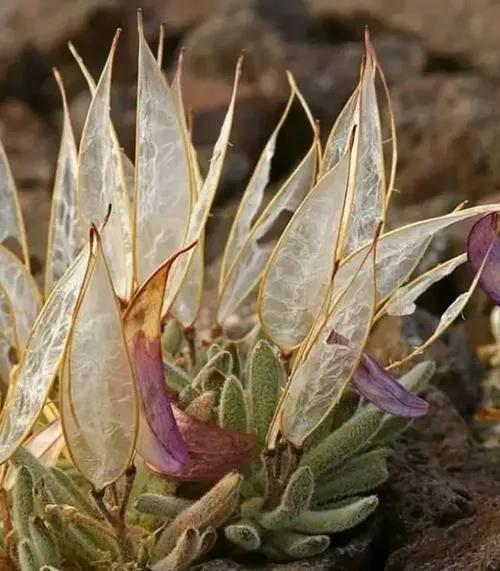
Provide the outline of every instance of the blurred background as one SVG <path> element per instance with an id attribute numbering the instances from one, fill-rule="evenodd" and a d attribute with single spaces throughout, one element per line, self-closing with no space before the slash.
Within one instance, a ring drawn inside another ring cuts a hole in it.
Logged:
<path id="1" fill-rule="evenodd" d="M 111 112 L 122 144 L 133 158 L 137 35 L 136 8 L 143 8 L 147 38 L 153 49 L 157 48 L 159 24 L 166 23 L 164 68 L 172 78 L 180 48 L 185 48 L 184 84 L 187 109 L 192 113 L 194 137 L 202 165 L 206 165 L 230 96 L 236 59 L 243 49 L 246 54 L 229 155 L 210 228 L 210 258 L 220 252 L 222 238 L 234 211 L 234 205 L 289 95 L 284 70 L 291 69 L 325 135 L 358 80 L 364 26 L 368 25 L 389 85 L 396 116 L 399 157 L 391 224 L 444 213 L 466 199 L 472 203 L 497 199 L 500 180 L 500 51 L 497 30 L 500 19 L 500 3 L 494 0 L 446 0 L 181 0 L 2 0 L 0 7 L 0 133 L 20 189 L 36 269 L 43 265 L 50 196 L 61 126 L 61 104 L 51 68 L 56 65 L 63 76 L 69 95 L 72 118 L 78 136 L 81 131 L 89 102 L 88 89 L 66 45 L 71 39 L 97 79 L 103 65 L 116 27 L 124 28 L 115 64 Z M 273 174 L 273 182 L 283 177 L 310 143 L 310 132 L 300 111 L 296 109 L 281 134 Z M 430 254 L 434 262 L 464 250 L 464 230 L 436 241 Z M 426 301 L 429 308 L 437 313 L 462 288 L 460 272 L 442 285 L 444 293 Z"/>

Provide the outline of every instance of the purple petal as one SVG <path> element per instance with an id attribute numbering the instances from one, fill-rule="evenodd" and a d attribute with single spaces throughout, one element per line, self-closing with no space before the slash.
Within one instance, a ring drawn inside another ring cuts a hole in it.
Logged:
<path id="1" fill-rule="evenodd" d="M 146 462 L 151 462 L 160 470 L 169 472 L 181 470 L 188 458 L 188 448 L 176 422 L 172 409 L 172 403 L 165 386 L 164 371 L 162 360 L 160 339 L 148 340 L 143 331 L 137 331 L 132 344 L 132 358 L 134 363 L 140 395 L 141 406 L 137 450 Z"/>
<path id="2" fill-rule="evenodd" d="M 149 467 L 171 479 L 181 481 L 216 481 L 233 470 L 238 470 L 251 461 L 256 448 L 257 438 L 256 433 L 246 433 L 224 429 L 214 424 L 206 423 L 193 418 L 173 404 L 173 408 L 175 419 L 188 446 L 188 459 L 181 469 L 161 469 L 157 461 L 149 462 Z"/>
<path id="3" fill-rule="evenodd" d="M 423 416 L 427 414 L 429 406 L 426 401 L 414 394 L 408 391 L 388 372 L 383 368 L 377 360 L 364 352 L 358 368 L 352 379 L 353 385 L 360 394 L 379 408 L 388 413 L 398 416 L 411 418 Z"/>
<path id="4" fill-rule="evenodd" d="M 485 257 L 488 255 L 479 282 L 480 286 L 496 305 L 500 305 L 500 222 L 499 213 L 495 212 L 486 215 L 477 221 L 469 233 L 467 248 L 468 260 L 475 272 L 479 271 Z"/>

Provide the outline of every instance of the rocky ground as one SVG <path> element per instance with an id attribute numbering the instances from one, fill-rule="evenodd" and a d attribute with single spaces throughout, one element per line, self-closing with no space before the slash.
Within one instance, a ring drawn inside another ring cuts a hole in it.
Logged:
<path id="1" fill-rule="evenodd" d="M 132 155 L 135 113 L 135 9 L 143 7 L 147 37 L 155 48 L 160 22 L 167 24 L 165 68 L 171 75 L 180 48 L 185 46 L 185 89 L 187 104 L 193 115 L 195 140 L 202 162 L 207 161 L 227 104 L 236 58 L 242 49 L 246 51 L 243 83 L 238 103 L 231 149 L 209 234 L 209 262 L 215 263 L 238 196 L 288 96 L 284 70 L 291 69 L 325 134 L 357 81 L 363 27 L 367 23 L 388 81 L 396 115 L 399 157 L 391 225 L 446 212 L 464 200 L 475 203 L 499 198 L 500 170 L 500 54 L 497 30 L 500 6 L 495 0 L 437 2 L 433 0 L 140 0 L 3 0 L 0 4 L 0 136 L 6 148 L 21 195 L 36 270 L 42 271 L 50 192 L 61 124 L 60 102 L 50 68 L 57 65 L 66 82 L 75 129 L 80 133 L 89 101 L 88 91 L 66 47 L 72 39 L 95 76 L 100 73 L 115 27 L 125 28 L 116 63 L 112 113 L 123 148 Z M 489 341 L 486 300 L 478 293 L 469 312 L 474 318 L 458 327 L 431 351 L 439 365 L 438 386 L 428 393 L 433 413 L 416 425 L 394 452 L 392 479 L 382 492 L 382 507 L 376 518 L 354 533 L 338 539 L 338 545 L 319 560 L 285 567 L 289 569 L 500 570 L 500 451 L 477 446 L 473 415 L 482 400 L 482 383 L 486 372 L 475 356 L 474 346 Z M 398 339 L 401 330 L 410 344 L 430 327 L 433 319 L 465 285 L 471 277 L 464 269 L 423 300 L 430 314 L 420 313 L 410 320 L 383 328 Z M 307 126 L 296 112 L 280 138 L 274 182 L 285 175 L 308 143 L 304 136 Z M 450 233 L 433 245 L 426 264 L 464 250 L 464 229 Z M 240 564 L 215 560 L 202 569 L 235 569 Z M 386 337 L 378 347 L 388 348 Z"/>

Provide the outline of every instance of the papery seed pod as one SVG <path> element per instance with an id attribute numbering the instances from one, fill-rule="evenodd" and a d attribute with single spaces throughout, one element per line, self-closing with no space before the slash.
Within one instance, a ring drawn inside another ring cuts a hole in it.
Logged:
<path id="1" fill-rule="evenodd" d="M 183 339 L 183 332 L 182 327 L 176 319 L 169 319 L 163 330 L 161 340 L 162 354 L 165 356 L 169 355 L 174 357 L 179 350 Z"/>
<path id="2" fill-rule="evenodd" d="M 389 476 L 387 465 L 387 458 L 390 452 L 387 448 L 376 449 L 353 458 L 338 470 L 333 473 L 325 474 L 323 481 L 319 481 L 315 490 L 315 504 L 320 504 L 323 502 L 329 503 L 334 500 L 346 496 L 351 496 L 362 493 L 375 488 L 379 486 L 387 480 Z"/>
<path id="3" fill-rule="evenodd" d="M 374 512 L 378 505 L 378 498 L 373 495 L 365 498 L 351 498 L 343 502 L 339 502 L 338 507 L 327 510 L 319 511 L 304 511 L 293 523 L 293 529 L 301 532 L 310 533 L 338 533 L 350 529 L 354 527 L 363 521 Z"/>
<path id="4" fill-rule="evenodd" d="M 283 558 L 300 559 L 312 557 L 325 551 L 330 546 L 330 538 L 325 535 L 305 535 L 297 532 L 280 530 L 269 535 L 266 539 L 275 550 L 273 555 Z"/>
<path id="5" fill-rule="evenodd" d="M 177 540 L 186 529 L 193 528 L 203 531 L 210 526 L 216 528 L 227 520 L 232 514 L 237 504 L 242 477 L 233 471 L 223 478 L 208 492 L 198 501 L 178 515 L 175 519 L 160 535 L 156 548 L 157 557 L 165 557 L 173 548 Z"/>
<path id="6" fill-rule="evenodd" d="M 180 571 L 187 568 L 195 558 L 200 548 L 200 536 L 198 530 L 194 528 L 187 528 L 180 536 L 171 552 L 164 558 L 159 561 L 152 567 L 153 571 Z"/>
<path id="7" fill-rule="evenodd" d="M 364 411 L 356 415 L 334 432 L 332 433 L 317 446 L 305 454 L 302 458 L 300 464 L 303 466 L 309 466 L 317 479 L 324 473 L 332 470 L 354 455 L 357 450 L 364 446 L 370 441 L 378 427 L 382 413 L 374 407 L 372 409 Z"/>
<path id="8" fill-rule="evenodd" d="M 180 394 L 184 388 L 191 386 L 192 379 L 190 377 L 183 369 L 176 365 L 164 359 L 164 366 L 167 386 L 172 390 Z"/>
<path id="9" fill-rule="evenodd" d="M 192 505 L 194 503 L 189 500 L 173 496 L 168 496 L 150 493 L 144 493 L 137 497 L 134 507 L 141 513 L 152 515 L 160 519 L 167 520 L 172 519 L 178 515 L 184 510 Z"/>
<path id="10" fill-rule="evenodd" d="M 310 506 L 311 501 L 314 490 L 314 478 L 311 470 L 308 466 L 304 466 L 297 469 L 291 477 L 282 496 L 280 503 L 274 510 L 262 514 L 258 519 L 259 523 L 267 529 L 279 529 L 288 525 Z"/>
<path id="11" fill-rule="evenodd" d="M 55 467 L 50 467 L 44 477 L 44 480 L 49 496 L 53 497 L 54 503 L 61 504 L 65 504 L 80 509 L 83 513 L 92 514 L 97 514 L 96 509 L 85 496 L 80 488 L 75 483 L 72 478 L 67 475 L 63 470 Z"/>
<path id="12" fill-rule="evenodd" d="M 193 399 L 184 411 L 191 417 L 204 422 L 208 422 L 214 419 L 214 410 L 217 404 L 218 394 L 214 391 L 208 391 Z"/>
<path id="13" fill-rule="evenodd" d="M 36 563 L 36 559 L 33 551 L 33 547 L 29 539 L 25 538 L 18 543 L 17 550 L 19 565 L 21 571 L 38 571 L 40 566 Z"/>
<path id="14" fill-rule="evenodd" d="M 25 466 L 21 466 L 18 471 L 16 480 L 12 494 L 12 516 L 14 527 L 19 538 L 22 539 L 30 537 L 29 518 L 35 511 L 33 478 L 30 470 Z"/>
<path id="15" fill-rule="evenodd" d="M 255 551 L 259 549 L 261 545 L 261 539 L 258 527 L 251 520 L 241 520 L 225 527 L 224 532 L 227 539 L 240 548 L 245 551 Z"/>
<path id="16" fill-rule="evenodd" d="M 234 375 L 230 375 L 226 380 L 222 388 L 219 407 L 219 425 L 223 428 L 245 432 L 247 429 L 247 424 L 248 414 L 243 389 L 238 379 Z"/>
<path id="17" fill-rule="evenodd" d="M 251 426 L 257 430 L 260 445 L 264 446 L 267 433 L 277 405 L 283 373 L 283 369 L 278 357 L 270 344 L 264 340 L 260 340 L 255 345 L 250 356 L 249 373 L 249 386 L 251 398 Z"/>
<path id="18" fill-rule="evenodd" d="M 31 515 L 29 523 L 30 535 L 33 547 L 34 554 L 37 562 L 40 566 L 45 565 L 59 566 L 61 563 L 61 558 L 59 550 L 49 531 L 41 518 Z"/>

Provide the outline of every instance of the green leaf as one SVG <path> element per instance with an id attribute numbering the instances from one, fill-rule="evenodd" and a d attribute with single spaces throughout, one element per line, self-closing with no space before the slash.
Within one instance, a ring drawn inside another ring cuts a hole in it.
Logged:
<path id="1" fill-rule="evenodd" d="M 247 420 L 248 414 L 243 389 L 238 379 L 233 374 L 226 379 L 222 389 L 219 408 L 219 425 L 223 428 L 243 432 L 247 430 Z"/>
<path id="2" fill-rule="evenodd" d="M 20 539 L 30 538 L 29 518 L 35 512 L 34 491 L 34 485 L 31 471 L 25 466 L 21 466 L 18 471 L 12 494 L 12 516 L 15 530 Z"/>
<path id="3" fill-rule="evenodd" d="M 371 408 L 358 413 L 347 422 L 327 437 L 317 446 L 309 451 L 302 457 L 300 465 L 310 467 L 317 479 L 324 473 L 332 470 L 350 458 L 360 449 L 367 445 L 370 441 L 378 428 L 382 414 L 378 409 Z"/>
<path id="4" fill-rule="evenodd" d="M 218 396 L 217 392 L 213 391 L 208 391 L 193 399 L 184 411 L 191 417 L 204 422 L 208 422 L 213 420 L 215 408 L 217 404 Z"/>
<path id="5" fill-rule="evenodd" d="M 303 447 L 306 451 L 315 447 L 333 431 L 337 429 L 348 421 L 356 412 L 359 402 L 359 395 L 352 390 L 347 388 L 342 395 L 339 401 L 330 414 L 328 414 L 325 418 L 305 441 Z"/>
<path id="6" fill-rule="evenodd" d="M 189 386 L 191 386 L 192 379 L 190 377 L 182 368 L 174 364 L 167 360 L 163 361 L 165 371 L 166 379 L 167 386 L 172 390 L 179 393 L 184 389 Z"/>
<path id="7" fill-rule="evenodd" d="M 39 566 L 46 565 L 57 566 L 61 565 L 61 558 L 58 547 L 51 536 L 42 519 L 36 516 L 32 515 L 29 522 L 30 535 L 33 547 L 33 551 L 37 562 Z"/>
<path id="8" fill-rule="evenodd" d="M 175 356 L 179 350 L 184 337 L 181 324 L 175 319 L 169 319 L 164 328 L 161 338 L 162 355 L 166 355 Z"/>
<path id="9" fill-rule="evenodd" d="M 174 547 L 180 536 L 189 528 L 194 528 L 202 532 L 209 527 L 217 527 L 225 522 L 233 513 L 237 505 L 242 478 L 239 474 L 233 472 L 228 474 L 216 484 L 199 500 L 184 510 L 164 529 L 159 538 L 156 547 L 156 553 L 158 557 L 166 557 Z"/>
<path id="10" fill-rule="evenodd" d="M 249 386 L 251 398 L 251 426 L 257 430 L 260 447 L 264 447 L 268 430 L 275 412 L 280 392 L 280 387 L 283 374 L 283 367 L 271 345 L 266 340 L 259 340 L 253 348 L 250 358 L 249 373 Z"/>
<path id="11" fill-rule="evenodd" d="M 11 458 L 12 463 L 16 466 L 26 466 L 30 470 L 33 477 L 34 482 L 37 483 L 43 476 L 46 472 L 46 467 L 34 456 L 25 448 L 19 448 Z"/>
<path id="12" fill-rule="evenodd" d="M 145 493 L 138 496 L 134 506 L 141 513 L 152 515 L 160 519 L 169 520 L 177 516 L 185 509 L 192 505 L 192 501 L 173 496 L 168 496 L 151 493 Z"/>
<path id="13" fill-rule="evenodd" d="M 244 551 L 257 551 L 261 545 L 261 540 L 258 527 L 250 520 L 241 520 L 225 527 L 224 532 L 227 539 Z"/>
<path id="14" fill-rule="evenodd" d="M 97 510 L 85 496 L 81 488 L 76 485 L 72 478 L 67 475 L 64 471 L 54 467 L 49 467 L 44 477 L 44 482 L 49 495 L 55 504 L 65 504 L 74 507 L 87 514 L 93 515 L 97 515 Z"/>
<path id="15" fill-rule="evenodd" d="M 352 528 L 359 524 L 372 514 L 378 506 L 378 499 L 375 495 L 364 498 L 353 498 L 338 504 L 339 507 L 320 511 L 306 511 L 293 521 L 292 526 L 294 530 L 306 533 L 338 533 Z"/>
<path id="16" fill-rule="evenodd" d="M 20 571 L 39 571 L 39 566 L 36 562 L 35 555 L 34 557 L 33 547 L 29 539 L 24 538 L 19 541 L 17 549 Z"/>
<path id="17" fill-rule="evenodd" d="M 242 372 L 242 368 L 241 359 L 238 347 L 235 342 L 229 341 L 223 344 L 223 350 L 229 352 L 232 357 L 232 364 L 231 373 L 237 377 L 237 378 L 241 378 Z"/>
<path id="18" fill-rule="evenodd" d="M 330 546 L 330 540 L 328 536 L 324 535 L 306 535 L 296 532 L 280 530 L 269 535 L 266 539 L 276 550 L 286 558 L 295 559 L 302 559 L 312 557 L 324 552 Z"/>
<path id="19" fill-rule="evenodd" d="M 325 475 L 323 482 L 319 482 L 315 490 L 315 503 L 325 503 L 346 496 L 350 496 L 371 490 L 382 484 L 388 479 L 387 458 L 390 452 L 387 448 L 383 448 L 373 450 L 355 457 L 349 461 L 337 471 Z"/>
<path id="20" fill-rule="evenodd" d="M 187 568 L 196 557 L 200 547 L 200 536 L 198 530 L 194 528 L 187 528 L 180 536 L 171 552 L 152 567 L 153 571 L 180 571 Z"/>
<path id="21" fill-rule="evenodd" d="M 189 384 L 182 389 L 179 394 L 179 403 L 180 407 L 185 409 L 192 401 L 200 395 L 200 391 L 197 390 L 193 385 Z"/>
<path id="22" fill-rule="evenodd" d="M 279 529 L 286 526 L 292 520 L 298 517 L 303 511 L 307 510 L 311 502 L 314 489 L 314 478 L 311 470 L 308 466 L 304 466 L 297 469 L 292 475 L 283 494 L 279 505 L 271 511 L 263 513 L 258 519 L 259 524 L 268 529 Z"/>

